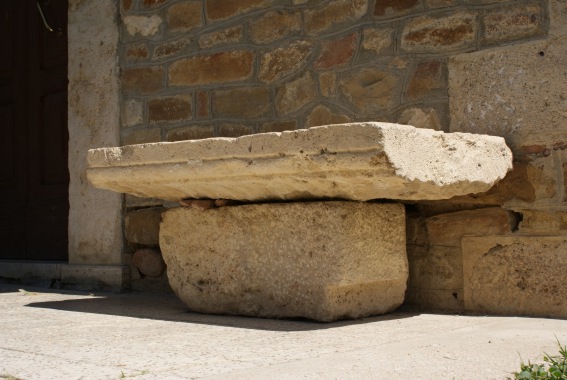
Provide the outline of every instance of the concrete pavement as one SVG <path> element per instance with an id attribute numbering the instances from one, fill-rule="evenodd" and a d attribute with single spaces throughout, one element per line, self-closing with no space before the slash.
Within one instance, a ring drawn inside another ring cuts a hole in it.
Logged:
<path id="1" fill-rule="evenodd" d="M 400 378 L 423 379 L 504 379 L 520 368 L 521 360 L 539 361 L 544 353 L 557 354 L 556 336 L 563 344 L 567 343 L 567 320 L 484 316 L 465 316 L 400 312 L 380 317 L 326 324 L 304 321 L 263 319 L 192 314 L 173 296 L 130 294 L 116 294 L 55 291 L 19 285 L 0 285 L 0 378 L 33 379 L 191 379 L 195 378 L 216 379 L 387 379 Z"/>

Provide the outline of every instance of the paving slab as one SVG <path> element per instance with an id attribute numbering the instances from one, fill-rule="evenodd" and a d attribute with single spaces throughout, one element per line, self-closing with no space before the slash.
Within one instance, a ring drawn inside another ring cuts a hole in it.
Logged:
<path id="1" fill-rule="evenodd" d="M 540 361 L 544 352 L 557 353 L 556 338 L 567 343 L 567 320 L 534 318 L 450 315 L 402 312 L 350 322 L 320 323 L 295 320 L 279 320 L 205 315 L 189 313 L 184 305 L 173 295 L 112 294 L 57 291 L 10 285 L 0 285 L 0 378 L 39 379 L 115 379 L 124 378 L 147 379 L 348 379 L 375 378 L 450 379 L 504 379 L 519 368 L 521 360 Z"/>

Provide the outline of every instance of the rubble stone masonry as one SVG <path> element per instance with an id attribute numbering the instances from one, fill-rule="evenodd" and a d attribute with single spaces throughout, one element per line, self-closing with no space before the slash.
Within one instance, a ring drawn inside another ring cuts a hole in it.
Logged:
<path id="1" fill-rule="evenodd" d="M 156 142 L 191 136 L 235 136 L 243 134 L 302 128 L 334 121 L 381 121 L 398 122 L 412 120 L 416 126 L 445 130 L 449 129 L 447 67 L 450 57 L 463 52 L 472 52 L 498 44 L 507 44 L 544 37 L 548 28 L 548 7 L 545 1 L 535 0 L 506 1 L 364 0 L 284 0 L 280 1 L 266 0 L 122 0 L 121 5 L 121 55 L 123 106 L 122 114 L 123 142 Z"/>

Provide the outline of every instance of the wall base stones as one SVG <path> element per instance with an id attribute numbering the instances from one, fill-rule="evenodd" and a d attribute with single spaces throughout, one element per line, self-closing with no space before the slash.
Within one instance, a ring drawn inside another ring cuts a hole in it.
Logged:
<path id="1" fill-rule="evenodd" d="M 200 211 L 192 208 L 174 209 L 165 212 L 160 232 L 160 242 L 167 268 L 170 284 L 178 296 L 194 311 L 217 314 L 231 314 L 266 317 L 302 317 L 323 321 L 370 316 L 392 311 L 403 302 L 408 272 L 405 244 L 404 206 L 400 204 L 384 204 L 349 202 L 290 203 L 232 206 Z"/>
<path id="2" fill-rule="evenodd" d="M 543 317 L 567 317 L 567 283 L 564 278 L 567 271 L 567 236 L 546 237 L 542 236 L 485 236 L 463 238 L 464 303 L 466 311 L 497 314 L 538 316 Z"/>

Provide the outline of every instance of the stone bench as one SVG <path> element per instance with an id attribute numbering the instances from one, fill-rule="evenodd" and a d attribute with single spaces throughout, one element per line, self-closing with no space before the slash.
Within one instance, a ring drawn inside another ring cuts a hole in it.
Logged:
<path id="1" fill-rule="evenodd" d="M 171 209 L 164 214 L 160 230 L 160 246 L 168 268 L 168 278 L 173 289 L 192 311 L 270 317 L 303 317 L 324 321 L 381 314 L 393 310 L 403 302 L 408 274 L 405 240 L 404 206 L 400 203 L 361 202 L 386 199 L 400 201 L 446 199 L 454 196 L 487 191 L 512 168 L 512 155 L 502 138 L 460 133 L 450 134 L 389 123 L 352 123 L 277 133 L 251 135 L 238 138 L 218 138 L 89 150 L 87 176 L 95 186 L 138 196 L 178 201 L 186 198 L 229 199 L 258 203 L 199 211 L 191 208 Z M 283 200 L 294 202 L 268 203 Z"/>

